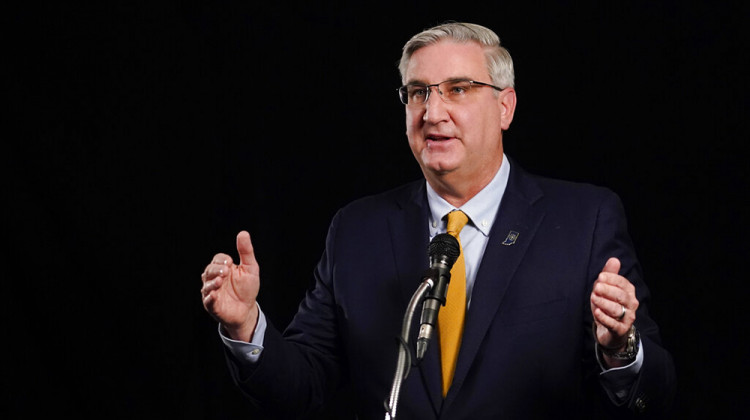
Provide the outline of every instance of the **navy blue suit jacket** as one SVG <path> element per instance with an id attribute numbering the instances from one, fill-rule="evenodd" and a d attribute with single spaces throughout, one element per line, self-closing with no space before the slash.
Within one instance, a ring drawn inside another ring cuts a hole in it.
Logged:
<path id="1" fill-rule="evenodd" d="M 513 163 L 510 178 L 477 275 L 453 383 L 447 397 L 442 397 L 438 344 L 432 342 L 424 360 L 411 371 L 402 388 L 398 409 L 398 419 L 568 418 L 609 417 L 657 414 L 664 409 L 674 388 L 674 369 L 671 357 L 661 346 L 657 327 L 648 314 L 648 292 L 627 229 L 622 205 L 615 194 L 602 188 L 532 176 Z M 382 419 L 394 374 L 398 349 L 396 342 L 407 305 L 427 267 L 428 209 L 424 179 L 382 194 L 357 200 L 336 213 L 329 230 L 324 254 L 315 271 L 315 284 L 308 292 L 296 316 L 283 335 L 271 326 L 267 329 L 262 357 L 256 365 L 244 366 L 230 356 L 230 369 L 239 386 L 258 404 L 280 419 L 290 413 L 304 417 L 325 405 L 328 397 L 339 385 L 351 389 L 358 419 Z M 593 282 L 609 257 L 618 257 L 623 265 L 620 273 L 634 283 L 640 303 L 636 321 L 646 358 L 623 407 L 614 407 L 598 382 L 599 368 L 595 359 L 589 298 Z M 503 243 L 511 231 L 519 233 L 513 244 Z"/>

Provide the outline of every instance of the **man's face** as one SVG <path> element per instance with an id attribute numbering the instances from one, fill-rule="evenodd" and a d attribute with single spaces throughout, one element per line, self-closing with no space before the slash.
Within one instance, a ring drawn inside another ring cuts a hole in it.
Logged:
<path id="1" fill-rule="evenodd" d="M 420 105 L 406 105 L 407 135 L 410 147 L 428 181 L 437 181 L 448 184 L 471 182 L 486 183 L 494 176 L 502 161 L 502 129 L 507 129 L 511 122 L 515 105 L 515 92 L 509 88 L 500 93 L 490 87 L 474 87 L 463 103 L 447 103 L 442 100 L 436 88 L 432 88 L 427 103 Z M 412 56 L 405 73 L 405 83 L 433 84 L 453 79 L 465 79 L 492 84 L 487 68 L 483 49 L 477 42 L 460 43 L 444 40 L 417 50 Z M 458 184 L 450 188 L 461 188 Z"/>

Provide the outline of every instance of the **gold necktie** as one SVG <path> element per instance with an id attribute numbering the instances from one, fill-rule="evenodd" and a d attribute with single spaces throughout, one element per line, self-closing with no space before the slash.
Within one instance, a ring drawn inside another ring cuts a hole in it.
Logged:
<path id="1" fill-rule="evenodd" d="M 455 370 L 458 352 L 460 347 L 466 309 L 466 276 L 463 249 L 461 248 L 460 255 L 451 270 L 451 276 L 446 299 L 446 306 L 439 311 L 438 318 L 438 323 L 440 335 L 440 341 L 442 368 L 443 396 L 445 397 L 452 382 Z M 448 214 L 447 233 L 455 237 L 460 242 L 459 233 L 469 220 L 462 211 L 453 211 Z"/>

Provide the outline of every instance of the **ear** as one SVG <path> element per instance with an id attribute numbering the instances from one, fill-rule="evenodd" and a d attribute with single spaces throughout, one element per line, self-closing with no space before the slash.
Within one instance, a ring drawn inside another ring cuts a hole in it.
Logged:
<path id="1" fill-rule="evenodd" d="M 498 100 L 501 112 L 501 127 L 503 131 L 508 130 L 513 118 L 516 106 L 517 99 L 515 90 L 512 88 L 507 88 L 498 94 Z"/>

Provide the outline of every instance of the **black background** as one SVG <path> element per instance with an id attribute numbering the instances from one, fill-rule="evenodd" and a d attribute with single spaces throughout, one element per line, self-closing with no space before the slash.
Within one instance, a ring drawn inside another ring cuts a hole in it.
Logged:
<path id="1" fill-rule="evenodd" d="M 3 392 L 2 414 L 25 419 L 46 411 L 85 418 L 253 418 L 253 410 L 229 379 L 214 321 L 204 312 L 200 299 L 200 273 L 217 251 L 236 253 L 233 240 L 240 229 L 250 230 L 262 272 L 261 303 L 270 319 L 281 328 L 289 321 L 310 280 L 333 212 L 353 199 L 390 188 L 422 176 L 407 146 L 396 64 L 402 44 L 417 31 L 447 20 L 472 21 L 495 29 L 515 59 L 518 101 L 514 123 L 505 137 L 506 152 L 533 173 L 608 186 L 622 197 L 653 299 L 651 310 L 676 361 L 679 386 L 674 418 L 739 417 L 748 389 L 746 238 L 748 109 L 747 82 L 747 6 L 715 2 L 463 2 L 448 4 L 411 0 L 396 8 L 370 3 L 289 4 L 117 2 L 86 6 L 32 4 L 6 11 L 6 105 L 10 122 L 3 144 L 5 252 Z"/>

